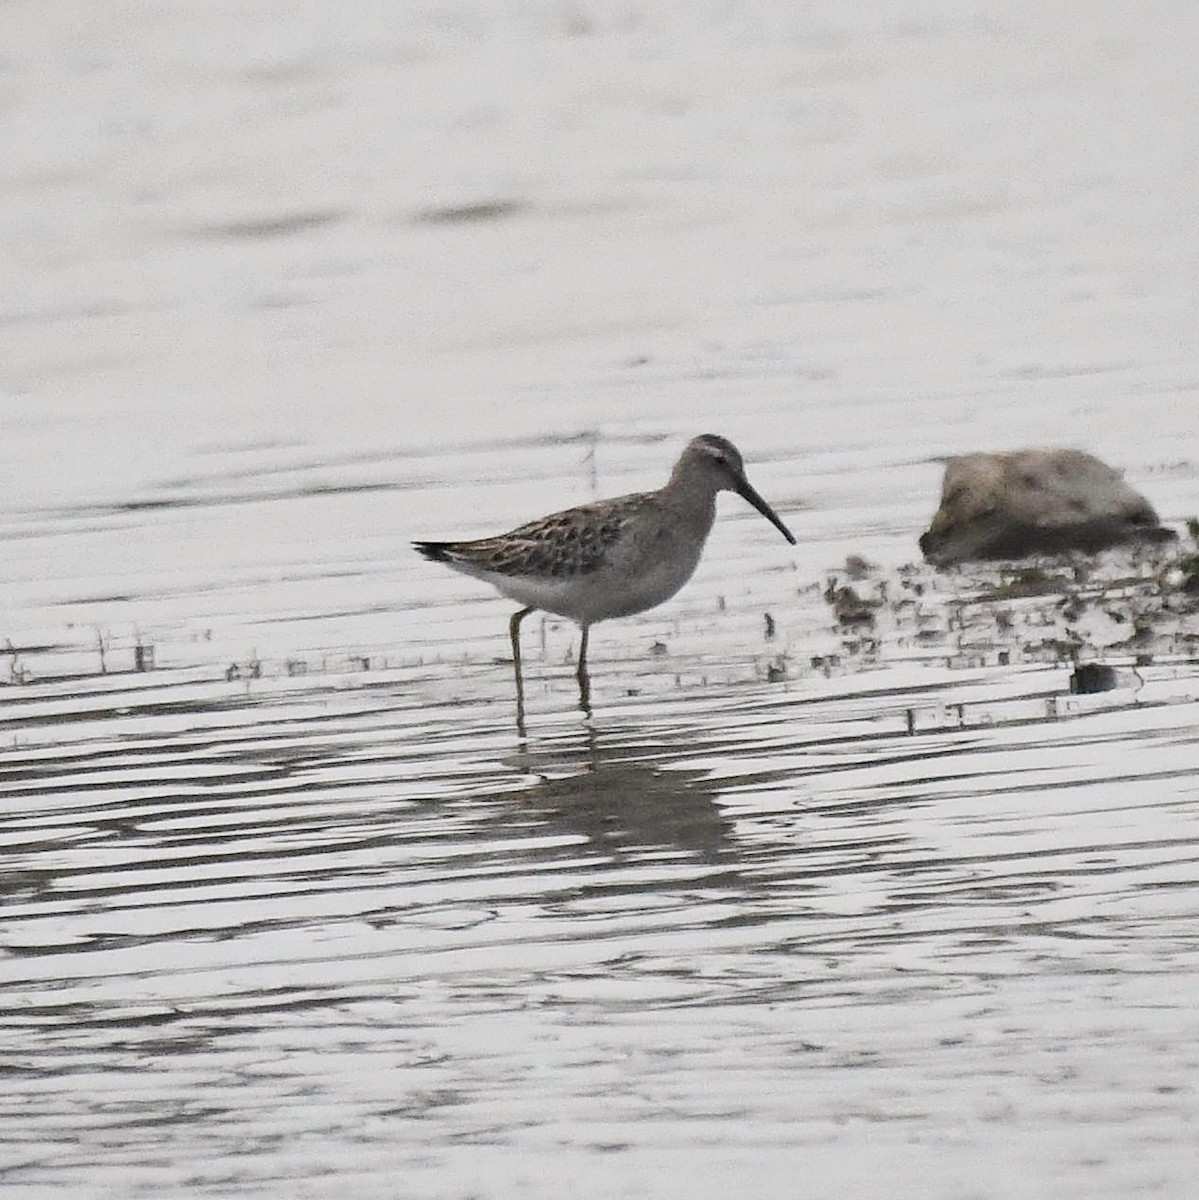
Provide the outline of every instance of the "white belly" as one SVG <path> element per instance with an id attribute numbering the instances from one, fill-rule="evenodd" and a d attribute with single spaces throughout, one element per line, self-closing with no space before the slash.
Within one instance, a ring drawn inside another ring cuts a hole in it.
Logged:
<path id="1" fill-rule="evenodd" d="M 507 597 L 524 606 L 566 617 L 582 625 L 634 614 L 654 607 L 673 596 L 690 579 L 698 563 L 706 536 L 665 540 L 654 547 L 632 547 L 623 553 L 617 552 L 602 566 L 588 573 L 555 577 L 508 575 L 467 569 L 466 573 L 486 581 Z"/>

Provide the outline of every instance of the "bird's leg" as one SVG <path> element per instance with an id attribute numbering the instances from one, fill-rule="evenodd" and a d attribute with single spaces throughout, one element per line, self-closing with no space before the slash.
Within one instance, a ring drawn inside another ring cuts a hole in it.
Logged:
<path id="1" fill-rule="evenodd" d="M 522 609 L 513 614 L 510 620 L 510 635 L 512 647 L 516 693 L 518 729 L 523 733 L 524 721 L 524 702 L 522 664 L 519 634 L 519 629 L 521 621 L 534 610 L 531 606 Z"/>
<path id="2" fill-rule="evenodd" d="M 584 712 L 590 715 L 590 683 L 587 668 L 587 653 L 589 630 L 589 625 L 583 624 L 581 628 L 581 639 L 576 674 L 580 691 L 580 706 Z"/>

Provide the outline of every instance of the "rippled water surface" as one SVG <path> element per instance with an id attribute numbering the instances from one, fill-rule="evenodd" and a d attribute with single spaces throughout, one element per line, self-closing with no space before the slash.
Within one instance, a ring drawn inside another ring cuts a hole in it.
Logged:
<path id="1" fill-rule="evenodd" d="M 1162 596 L 1161 562 L 1114 556 L 1030 590 L 1005 574 L 907 569 L 935 503 L 943 454 L 1026 444 L 1080 444 L 1122 467 L 1175 528 L 1199 509 L 1192 17 L 1188 5 L 875 5 L 413 5 L 358 13 L 299 4 L 62 3 L 4 7 L 6 154 L 0 292 L 0 525 L 5 547 L 0 663 L 1 1182 L 14 1196 L 531 1197 L 1190 1197 L 1199 1163 L 1199 619 Z M 515 728 L 505 601 L 409 552 L 409 539 L 489 533 L 566 504 L 660 484 L 686 438 L 710 428 L 742 446 L 753 482 L 797 533 L 796 547 L 729 495 L 694 581 L 661 609 L 593 630 L 591 718 L 576 709 L 573 627 L 552 617 L 525 621 L 527 732 Z M 1077 661 L 1113 666 L 1110 690 L 1080 693 Z"/>

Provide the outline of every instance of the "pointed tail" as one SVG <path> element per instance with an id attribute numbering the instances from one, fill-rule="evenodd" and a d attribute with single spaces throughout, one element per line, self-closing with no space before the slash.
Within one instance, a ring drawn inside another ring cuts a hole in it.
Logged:
<path id="1" fill-rule="evenodd" d="M 446 562 L 450 560 L 449 551 L 453 543 L 418 541 L 412 543 L 413 547 L 428 560 L 436 562 Z"/>

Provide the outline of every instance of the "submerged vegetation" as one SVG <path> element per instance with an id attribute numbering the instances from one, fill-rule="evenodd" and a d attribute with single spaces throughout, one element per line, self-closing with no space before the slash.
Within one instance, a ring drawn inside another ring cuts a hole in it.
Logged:
<path id="1" fill-rule="evenodd" d="M 1191 520 L 1187 537 L 1176 542 L 1140 544 L 1092 555 L 1075 553 L 1011 562 L 963 565 L 946 570 L 915 563 L 889 575 L 875 569 L 863 580 L 859 559 L 829 577 L 823 593 L 846 655 L 859 663 L 908 657 L 935 658 L 949 665 L 980 665 L 1031 662 L 1077 663 L 1100 658 L 1122 659 L 1142 665 L 1163 659 L 1195 659 L 1199 654 L 1199 521 Z"/>

